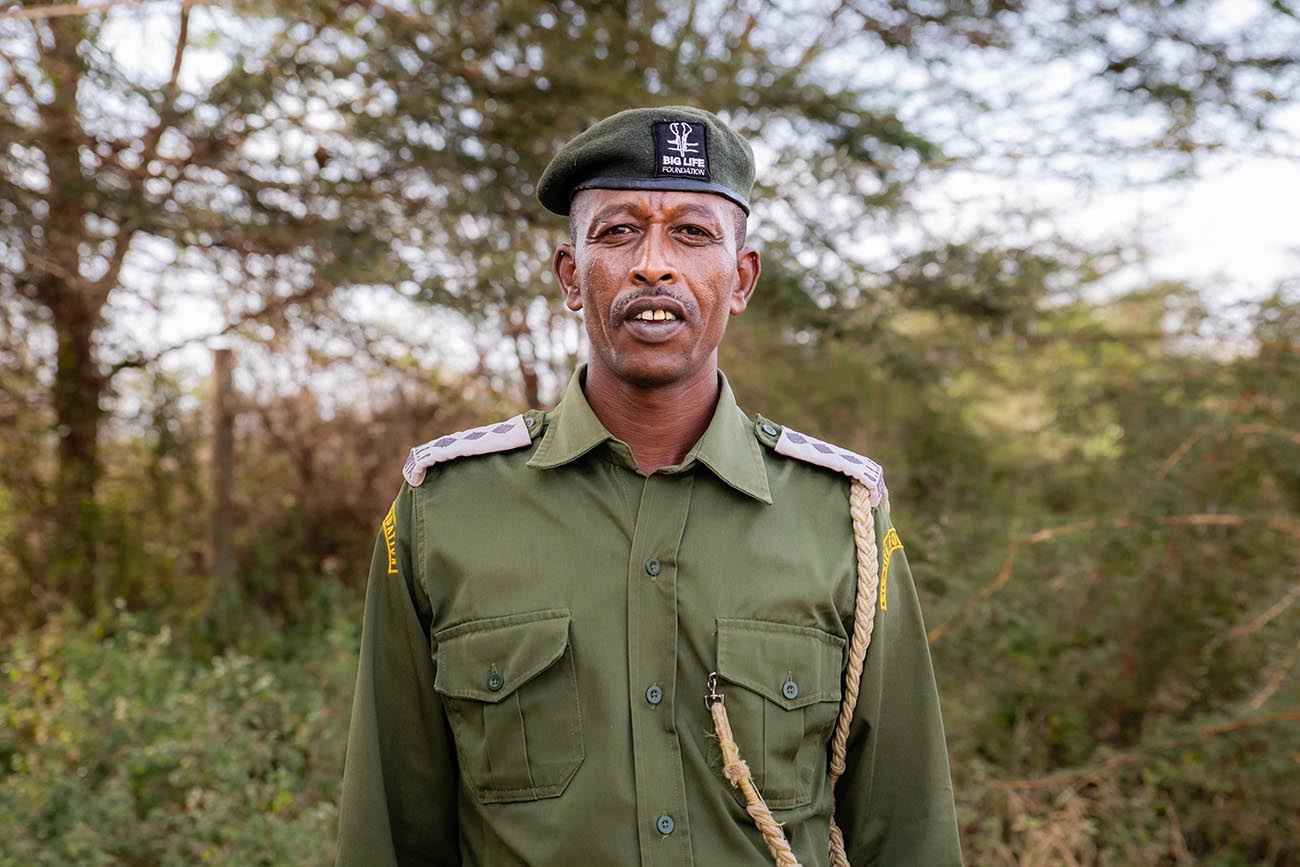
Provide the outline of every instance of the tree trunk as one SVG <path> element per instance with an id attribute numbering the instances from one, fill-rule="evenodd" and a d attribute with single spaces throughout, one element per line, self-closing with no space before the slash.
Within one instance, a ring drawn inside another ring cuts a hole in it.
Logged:
<path id="1" fill-rule="evenodd" d="M 516 310 L 508 312 L 504 318 L 506 335 L 510 340 L 515 353 L 524 394 L 525 405 L 529 407 L 539 407 L 540 395 L 540 383 L 536 368 L 536 356 L 526 320 L 526 311 Z"/>
<path id="2" fill-rule="evenodd" d="M 232 380 L 233 352 L 228 348 L 220 348 L 214 352 L 213 386 L 213 438 L 212 479 L 214 494 L 211 541 L 213 569 L 218 585 L 215 597 L 231 607 L 239 594 L 235 574 L 233 492 L 234 484 L 234 400 Z"/>
<path id="3" fill-rule="evenodd" d="M 98 434 L 102 412 L 100 400 L 105 384 L 94 358 L 92 342 L 99 310 L 89 310 L 84 298 L 64 290 L 62 303 L 51 308 L 57 337 L 57 364 L 53 392 L 58 442 L 58 461 L 48 558 L 50 586 L 89 614 L 95 609 L 98 572 L 97 554 L 102 534 L 101 516 L 94 496 L 101 473 L 98 450 Z"/>
<path id="4" fill-rule="evenodd" d="M 35 249 L 35 264 L 42 273 L 35 282 L 36 299 L 49 310 L 57 341 L 56 373 L 53 388 L 58 460 L 46 550 L 47 587 L 89 613 L 95 608 L 99 583 L 97 554 L 103 530 L 95 496 L 100 470 L 97 442 L 102 410 L 99 403 L 106 384 L 94 358 L 93 341 L 108 291 L 85 283 L 79 272 L 85 229 L 86 204 L 92 193 L 80 163 L 81 148 L 92 146 L 82 126 L 77 97 L 86 62 L 78 50 L 86 34 L 86 22 L 78 16 L 59 19 L 48 24 L 49 40 L 40 47 L 40 66 L 51 86 L 51 99 L 37 103 L 48 181 L 43 243 Z"/>

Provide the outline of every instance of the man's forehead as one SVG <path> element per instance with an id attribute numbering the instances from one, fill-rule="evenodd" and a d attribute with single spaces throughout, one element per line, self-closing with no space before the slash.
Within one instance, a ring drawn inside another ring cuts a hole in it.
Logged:
<path id="1" fill-rule="evenodd" d="M 694 191 L 633 190 L 590 188 L 578 192 L 573 199 L 573 210 L 590 213 L 592 221 L 606 219 L 610 216 L 623 214 L 648 216 L 657 214 L 667 216 L 690 214 L 721 220 L 737 206 L 722 196 Z"/>

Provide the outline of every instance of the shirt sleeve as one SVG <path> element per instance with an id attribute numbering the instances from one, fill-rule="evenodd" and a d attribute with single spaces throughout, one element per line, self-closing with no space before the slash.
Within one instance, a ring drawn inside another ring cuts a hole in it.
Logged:
<path id="1" fill-rule="evenodd" d="M 441 701 L 434 690 L 436 666 L 430 650 L 431 611 L 427 595 L 414 571 L 412 546 L 420 528 L 413 528 L 415 490 L 405 484 L 381 526 L 368 579 L 358 672 L 351 717 L 339 820 L 337 867 L 449 867 L 460 864 L 457 811 L 457 768 L 454 747 Z"/>
<path id="2" fill-rule="evenodd" d="M 845 773 L 836 786 L 836 817 L 843 833 L 849 862 L 857 867 L 960 867 L 962 860 L 944 731 L 928 644 L 914 583 L 899 537 L 883 507 L 875 510 L 882 579 L 873 635 L 865 664 L 860 697 L 850 729 Z"/>

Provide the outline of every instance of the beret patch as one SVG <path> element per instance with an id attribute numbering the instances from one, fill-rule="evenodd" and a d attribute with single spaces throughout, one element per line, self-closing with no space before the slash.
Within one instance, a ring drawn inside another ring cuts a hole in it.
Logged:
<path id="1" fill-rule="evenodd" d="M 706 181 L 710 180 L 707 140 L 707 129 L 704 124 L 686 121 L 656 122 L 653 127 L 655 149 L 655 169 L 657 177 L 670 176 Z"/>

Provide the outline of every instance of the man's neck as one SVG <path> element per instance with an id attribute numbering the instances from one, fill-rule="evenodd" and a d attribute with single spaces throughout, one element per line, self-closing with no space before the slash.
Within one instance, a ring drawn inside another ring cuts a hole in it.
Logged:
<path id="1" fill-rule="evenodd" d="M 610 371 L 590 365 L 584 381 L 584 393 L 593 412 L 608 431 L 629 446 L 639 471 L 647 476 L 663 467 L 679 464 L 707 429 L 715 410 L 719 391 L 716 362 L 707 365 L 688 380 L 653 388 L 639 388 L 620 380 Z"/>

